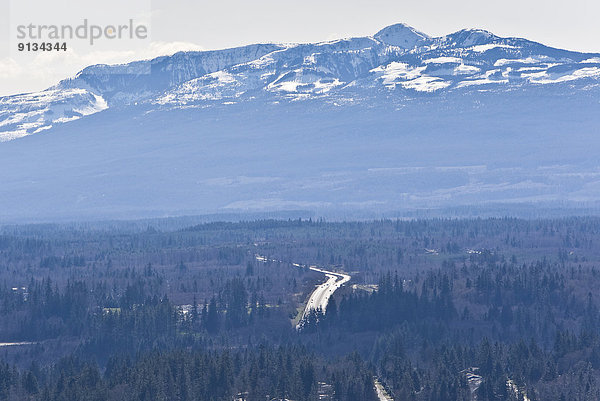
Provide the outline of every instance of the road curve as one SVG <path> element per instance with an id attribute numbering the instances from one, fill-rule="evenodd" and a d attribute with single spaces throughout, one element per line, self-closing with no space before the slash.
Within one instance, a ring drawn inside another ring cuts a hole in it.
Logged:
<path id="1" fill-rule="evenodd" d="M 374 381 L 374 385 L 378 399 L 380 401 L 395 401 L 389 395 L 383 386 L 377 378 L 375 378 Z"/>
<path id="2" fill-rule="evenodd" d="M 297 329 L 301 328 L 303 322 L 307 314 L 311 311 L 319 308 L 324 312 L 325 312 L 330 298 L 336 290 L 351 279 L 351 276 L 343 273 L 338 273 L 318 268 L 315 266 L 309 266 L 310 270 L 316 271 L 325 274 L 327 280 L 323 283 L 317 286 L 315 290 L 311 294 L 299 322 L 296 327 Z"/>
<path id="3" fill-rule="evenodd" d="M 351 279 L 351 276 L 347 274 L 330 271 L 314 266 L 310 266 L 309 269 L 318 272 L 323 273 L 327 279 L 325 282 L 317 286 L 310 296 L 298 324 L 296 325 L 296 329 L 300 329 L 306 316 L 312 310 L 320 308 L 324 312 L 325 312 L 330 298 L 336 290 Z M 282 261 L 274 259 L 268 259 L 267 257 L 256 254 L 255 257 L 257 261 L 265 263 L 270 261 L 283 263 Z M 305 269 L 306 265 L 296 263 L 292 263 L 293 266 Z"/>

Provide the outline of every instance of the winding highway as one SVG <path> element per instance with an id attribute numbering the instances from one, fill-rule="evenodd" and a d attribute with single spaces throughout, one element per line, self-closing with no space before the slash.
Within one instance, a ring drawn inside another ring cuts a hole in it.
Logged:
<path id="1" fill-rule="evenodd" d="M 309 269 L 315 271 L 325 274 L 327 280 L 323 283 L 317 286 L 315 290 L 311 294 L 304 310 L 301 318 L 296 328 L 299 329 L 306 316 L 311 310 L 315 310 L 320 308 L 323 313 L 325 312 L 330 298 L 336 290 L 351 279 L 351 276 L 346 274 L 334 272 L 318 268 L 315 266 L 310 266 Z"/>
<path id="2" fill-rule="evenodd" d="M 309 269 L 324 274 L 327 280 L 323 283 L 317 286 L 308 299 L 301 318 L 296 326 L 297 329 L 301 328 L 303 321 L 311 310 L 321 309 L 325 313 L 329 300 L 336 290 L 351 279 L 351 275 L 331 271 L 319 268 L 315 266 L 310 266 Z M 274 259 L 269 259 L 260 255 L 256 255 L 256 260 L 265 263 L 269 261 L 276 262 L 284 262 Z M 293 266 L 301 268 L 306 268 L 306 265 L 296 263 L 292 263 Z"/>
<path id="3" fill-rule="evenodd" d="M 374 381 L 374 385 L 378 399 L 380 401 L 395 401 L 389 395 L 383 386 L 377 378 L 375 378 Z"/>

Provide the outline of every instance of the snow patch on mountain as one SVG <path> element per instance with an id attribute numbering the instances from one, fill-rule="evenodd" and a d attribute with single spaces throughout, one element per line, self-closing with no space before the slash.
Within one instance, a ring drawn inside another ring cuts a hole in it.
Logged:
<path id="1" fill-rule="evenodd" d="M 494 66 L 499 67 L 497 66 L 502 66 L 510 64 L 534 64 L 545 63 L 546 66 L 549 67 L 556 65 L 555 60 L 549 57 L 540 55 L 538 56 L 532 56 L 525 58 L 508 59 L 504 58 L 499 59 L 494 62 Z"/>
<path id="2" fill-rule="evenodd" d="M 434 92 L 438 90 L 446 88 L 452 84 L 438 77 L 425 76 L 421 76 L 412 80 L 400 83 L 403 88 L 414 90 L 418 92 Z"/>
<path id="3" fill-rule="evenodd" d="M 492 84 L 504 84 L 508 83 L 508 79 L 502 79 L 496 80 L 486 77 L 482 78 L 469 80 L 465 80 L 457 83 L 456 88 L 461 88 L 473 86 Z"/>
<path id="4" fill-rule="evenodd" d="M 516 47 L 511 45 L 506 44 L 490 43 L 489 44 L 477 45 L 468 48 L 468 50 L 480 53 L 483 53 L 493 49 L 501 48 L 504 49 L 516 49 Z"/>
<path id="5" fill-rule="evenodd" d="M 562 73 L 553 73 L 548 71 L 544 71 L 522 74 L 524 77 L 528 78 L 530 82 L 538 84 L 548 84 L 565 82 L 577 80 L 584 78 L 600 78 L 600 67 L 588 67 Z"/>
<path id="6" fill-rule="evenodd" d="M 423 60 L 423 63 L 428 64 L 432 63 L 436 64 L 453 63 L 459 64 L 462 63 L 462 59 L 457 57 L 453 57 L 443 56 L 441 57 L 437 57 Z"/>
<path id="7" fill-rule="evenodd" d="M 425 69 L 427 67 L 413 67 L 406 63 L 398 62 L 391 62 L 390 64 L 372 69 L 371 72 L 375 74 L 375 77 L 381 81 L 383 85 L 389 89 L 395 89 L 396 85 L 404 81 L 412 80 L 418 78 Z"/>
<path id="8" fill-rule="evenodd" d="M 37 133 L 49 129 L 55 124 L 63 123 L 76 120 L 84 116 L 91 115 L 108 108 L 106 101 L 99 95 L 90 92 L 84 89 L 71 89 L 65 90 L 52 89 L 44 91 L 0 98 L 0 142 L 6 141 Z"/>
<path id="9" fill-rule="evenodd" d="M 476 73 L 480 71 L 480 68 L 475 66 L 463 64 L 460 64 L 454 68 L 454 74 L 459 75 L 466 75 Z"/>

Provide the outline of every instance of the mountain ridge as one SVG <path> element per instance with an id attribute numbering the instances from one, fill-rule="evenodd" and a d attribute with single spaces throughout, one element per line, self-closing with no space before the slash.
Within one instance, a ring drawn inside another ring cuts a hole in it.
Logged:
<path id="1" fill-rule="evenodd" d="M 306 44 L 257 44 L 221 50 L 186 52 L 118 65 L 94 65 L 86 67 L 73 77 L 65 79 L 43 92 L 0 97 L 0 142 L 48 130 L 54 124 L 61 124 L 110 107 L 120 107 L 142 102 L 178 106 L 214 101 L 241 101 L 258 97 L 274 97 L 274 101 L 297 100 L 314 96 L 333 96 L 345 102 L 344 89 L 363 85 L 366 92 L 383 89 L 407 91 L 411 95 L 472 87 L 488 90 L 510 90 L 519 85 L 553 84 L 562 82 L 587 80 L 596 86 L 600 78 L 600 53 L 581 53 L 552 48 L 521 38 L 502 38 L 482 29 L 464 29 L 435 39 L 405 24 L 387 26 L 372 36 Z M 53 100 L 52 93 L 61 94 Z"/>

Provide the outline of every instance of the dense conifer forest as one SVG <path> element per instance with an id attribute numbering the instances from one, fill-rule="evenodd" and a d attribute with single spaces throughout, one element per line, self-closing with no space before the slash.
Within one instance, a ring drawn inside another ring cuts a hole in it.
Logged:
<path id="1" fill-rule="evenodd" d="M 389 220 L 354 222 L 327 222 L 323 220 L 270 220 L 192 225 L 153 224 L 106 223 L 6 226 L 0 228 L 0 400 L 378 400 L 374 380 L 396 401 L 511 400 L 599 400 L 600 392 L 600 219 L 589 217 L 540 220 L 504 219 L 467 219 Z M 353 279 L 335 292 L 325 310 L 312 310 L 297 331 L 296 325 L 310 293 L 325 277 L 303 266 L 313 265 L 350 274 Z"/>

